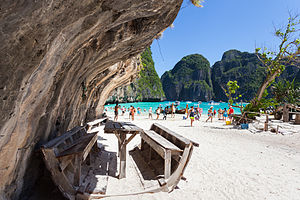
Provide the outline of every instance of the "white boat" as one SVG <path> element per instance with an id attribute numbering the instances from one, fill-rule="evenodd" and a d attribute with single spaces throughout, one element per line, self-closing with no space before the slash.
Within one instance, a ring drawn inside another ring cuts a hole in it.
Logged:
<path id="1" fill-rule="evenodd" d="M 175 105 L 178 106 L 180 105 L 180 101 L 175 101 Z"/>
<path id="2" fill-rule="evenodd" d="M 221 103 L 217 102 L 211 101 L 207 104 L 210 105 L 219 105 Z"/>

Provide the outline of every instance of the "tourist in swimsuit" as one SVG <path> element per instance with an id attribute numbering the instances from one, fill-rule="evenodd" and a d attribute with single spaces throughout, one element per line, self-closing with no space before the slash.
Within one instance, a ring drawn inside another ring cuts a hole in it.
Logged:
<path id="1" fill-rule="evenodd" d="M 193 106 L 191 106 L 191 110 L 190 108 L 189 114 L 191 121 L 191 128 L 193 123 L 194 122 L 195 116 L 195 111 Z"/>
<path id="2" fill-rule="evenodd" d="M 213 113 L 213 107 L 212 105 L 208 111 L 208 120 L 207 118 L 206 123 L 210 118 L 212 123 Z"/>
<path id="3" fill-rule="evenodd" d="M 232 122 L 232 118 L 234 111 L 234 109 L 232 107 L 231 105 L 228 111 L 228 115 L 231 122 Z"/>
<path id="4" fill-rule="evenodd" d="M 186 104 L 185 113 L 187 115 L 186 118 L 188 118 L 189 114 L 189 108 L 188 104 Z"/>
<path id="5" fill-rule="evenodd" d="M 134 121 L 134 115 L 136 111 L 136 110 L 133 106 L 131 112 L 132 121 Z"/>
<path id="6" fill-rule="evenodd" d="M 226 108 L 224 108 L 223 114 L 223 118 L 226 122 L 228 115 Z"/>
<path id="7" fill-rule="evenodd" d="M 115 113 L 114 121 L 117 121 L 118 119 L 118 110 L 119 108 L 118 103 L 117 103 L 114 109 L 114 115 Z"/>
<path id="8" fill-rule="evenodd" d="M 171 108 L 171 118 L 175 118 L 175 108 L 174 103 L 172 103 Z"/>
<path id="9" fill-rule="evenodd" d="M 158 120 L 160 113 L 161 109 L 160 111 L 160 107 L 158 107 L 156 111 L 157 116 L 156 120 Z"/>

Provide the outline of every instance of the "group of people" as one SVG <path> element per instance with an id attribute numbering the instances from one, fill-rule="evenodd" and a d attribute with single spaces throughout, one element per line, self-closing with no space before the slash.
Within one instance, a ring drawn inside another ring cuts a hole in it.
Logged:
<path id="1" fill-rule="evenodd" d="M 218 118 L 219 120 L 223 120 L 227 121 L 229 119 L 230 122 L 232 122 L 232 115 L 234 114 L 234 110 L 231 105 L 228 110 L 225 107 L 223 110 L 220 108 L 219 107 L 218 114 Z M 217 112 L 216 112 L 215 108 L 213 111 L 213 107 L 212 105 L 208 111 L 208 117 L 206 121 L 206 122 L 210 120 L 211 120 L 211 123 L 214 116 L 215 117 Z"/>
<path id="2" fill-rule="evenodd" d="M 234 114 L 234 110 L 231 105 L 227 111 L 226 108 L 222 109 L 221 108 L 217 111 L 211 106 L 208 111 L 208 117 L 206 120 L 207 123 L 210 119 L 211 123 L 213 119 L 216 115 L 218 112 L 218 119 L 227 121 L 229 119 L 230 122 L 232 122 L 232 115 Z M 126 110 L 125 106 L 122 107 L 117 104 L 114 108 L 114 113 L 115 115 L 114 120 L 116 121 L 118 120 L 119 110 L 120 109 L 123 116 L 127 110 L 129 113 L 129 119 L 133 121 L 134 121 L 135 112 L 138 115 L 140 115 L 142 111 L 142 109 L 138 107 L 137 109 L 133 106 L 132 105 L 128 108 Z M 191 122 L 192 127 L 195 120 L 199 120 L 203 112 L 203 109 L 198 106 L 196 109 L 194 106 L 189 107 L 187 103 L 185 110 L 186 118 L 184 115 L 183 119 L 185 119 L 190 118 Z M 163 120 L 166 120 L 168 114 L 171 114 L 171 118 L 174 118 L 176 109 L 174 103 L 172 103 L 171 106 L 167 106 L 163 109 L 160 105 L 155 111 L 156 115 L 156 119 L 157 121 L 162 113 L 163 116 Z M 149 119 L 153 119 L 153 111 L 151 106 L 148 111 L 148 117 Z M 144 109 L 144 112 L 146 112 L 146 109 Z"/>

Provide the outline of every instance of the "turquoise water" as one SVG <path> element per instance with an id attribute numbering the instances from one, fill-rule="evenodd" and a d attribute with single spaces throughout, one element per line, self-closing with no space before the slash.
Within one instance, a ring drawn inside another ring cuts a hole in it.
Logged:
<path id="1" fill-rule="evenodd" d="M 142 110 L 142 112 L 146 109 L 148 113 L 149 108 L 152 107 L 153 112 L 160 106 L 163 108 L 167 107 L 165 106 L 169 106 L 173 103 L 175 103 L 175 101 L 165 101 L 163 102 L 142 102 L 126 103 L 122 103 L 118 104 L 122 107 L 125 106 L 125 108 L 129 108 L 131 105 L 135 107 L 136 108 L 140 107 Z M 190 108 L 191 106 L 198 107 L 198 103 L 199 102 L 193 102 L 187 101 L 189 102 L 183 101 L 181 101 L 179 107 L 178 105 L 178 109 L 183 109 L 187 106 L 185 105 L 188 104 Z M 203 113 L 207 113 L 207 112 L 211 105 L 209 105 L 209 102 L 202 102 L 199 106 L 201 108 L 203 108 Z M 223 109 L 225 108 L 228 109 L 228 103 L 223 102 L 218 105 L 213 105 L 214 109 L 217 110 L 220 108 Z M 110 110 L 114 108 L 115 104 L 108 104 L 110 105 L 105 105 L 105 108 L 107 108 L 109 112 Z M 240 109 L 238 108 L 234 108 L 234 110 L 236 114 L 240 114 Z M 246 105 L 245 103 L 244 106 Z"/>

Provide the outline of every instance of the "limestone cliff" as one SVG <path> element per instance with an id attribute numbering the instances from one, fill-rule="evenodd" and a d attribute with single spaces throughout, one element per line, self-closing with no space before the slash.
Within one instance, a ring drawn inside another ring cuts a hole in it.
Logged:
<path id="1" fill-rule="evenodd" d="M 116 101 L 121 102 L 125 102 L 148 101 L 162 101 L 166 98 L 164 92 L 162 88 L 162 84 L 154 66 L 154 62 L 152 58 L 152 53 L 150 47 L 144 50 L 141 56 L 141 64 L 138 76 L 139 77 L 130 84 L 131 85 L 123 86 L 119 87 L 114 90 L 112 94 L 107 100 L 108 103 L 112 103 Z"/>
<path id="2" fill-rule="evenodd" d="M 182 0 L 86 0 L 78 1 L 70 0 L 60 1 L 56 0 L 50 1 L 17 1 L 7 0 L 0 2 L 0 38 L 1 42 L 0 51 L 0 106 L 1 110 L 0 121 L 0 178 L 0 199 L 18 199 L 22 190 L 24 195 L 30 192 L 39 175 L 41 159 L 38 155 L 39 146 L 43 143 L 76 125 L 83 123 L 101 113 L 106 99 L 113 89 L 134 79 L 137 69 L 137 61 L 136 56 L 152 43 L 153 38 L 172 23 L 179 11 Z"/>
<path id="3" fill-rule="evenodd" d="M 193 54 L 184 57 L 176 64 L 172 70 L 166 72 L 162 75 L 161 80 L 163 85 L 163 89 L 165 93 L 168 100 L 175 100 L 208 101 L 212 99 L 213 93 L 211 78 L 211 73 L 210 64 L 208 60 L 201 55 L 197 54 Z"/>

